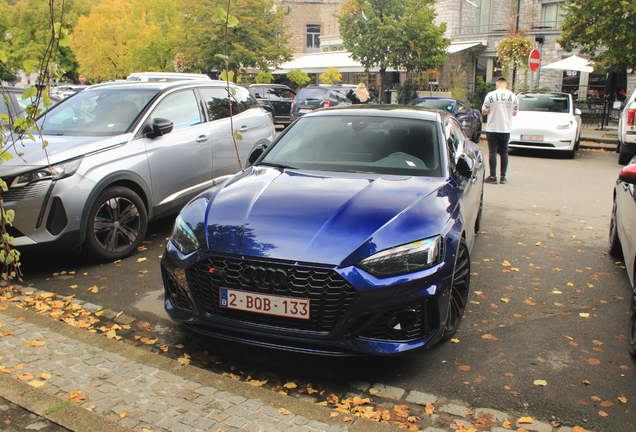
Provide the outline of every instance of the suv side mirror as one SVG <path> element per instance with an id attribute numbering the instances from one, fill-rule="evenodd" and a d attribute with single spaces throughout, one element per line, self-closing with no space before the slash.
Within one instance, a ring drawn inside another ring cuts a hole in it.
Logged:
<path id="1" fill-rule="evenodd" d="M 462 176 L 467 178 L 471 178 L 475 172 L 473 171 L 474 165 L 473 160 L 469 156 L 465 154 L 461 154 L 456 164 L 456 168 L 458 173 Z"/>
<path id="2" fill-rule="evenodd" d="M 144 126 L 143 133 L 147 138 L 152 138 L 164 135 L 170 133 L 173 129 L 173 122 L 167 119 L 161 118 L 154 118 L 151 124 L 147 124 Z"/>
<path id="3" fill-rule="evenodd" d="M 248 158 L 247 165 L 248 167 L 253 165 L 264 152 L 267 148 L 268 144 L 263 143 L 263 144 L 256 145 L 252 150 Z"/>

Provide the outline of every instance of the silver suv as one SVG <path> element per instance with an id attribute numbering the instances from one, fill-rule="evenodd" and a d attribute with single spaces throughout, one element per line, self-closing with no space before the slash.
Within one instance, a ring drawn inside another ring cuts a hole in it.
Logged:
<path id="1" fill-rule="evenodd" d="M 5 209 L 15 209 L 15 222 L 9 233 L 15 237 L 14 245 L 20 250 L 29 247 L 61 249 L 74 249 L 81 246 L 98 260 L 115 260 L 128 255 L 142 243 L 149 221 L 178 212 L 189 200 L 200 192 L 229 178 L 239 170 L 230 121 L 229 108 L 231 99 L 234 128 L 242 137 L 238 144 L 239 153 L 244 163 L 253 148 L 262 144 L 268 145 L 276 137 L 272 119 L 245 88 L 231 85 L 230 98 L 224 82 L 207 80 L 163 83 L 133 83 L 96 85 L 77 94 L 55 107 L 38 120 L 48 144 L 45 153 L 41 142 L 27 141 L 10 150 L 15 158 L 0 165 L 0 175 L 8 184 L 10 190 L 2 193 Z"/>

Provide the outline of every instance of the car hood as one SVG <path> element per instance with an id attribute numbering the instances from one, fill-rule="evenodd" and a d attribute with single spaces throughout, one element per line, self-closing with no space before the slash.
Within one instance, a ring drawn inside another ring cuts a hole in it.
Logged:
<path id="1" fill-rule="evenodd" d="M 3 162 L 0 166 L 0 175 L 5 176 L 18 174 L 35 169 L 72 159 L 91 153 L 100 151 L 127 142 L 131 137 L 131 133 L 109 137 L 79 136 L 66 136 L 44 135 L 43 138 L 48 144 L 45 151 L 41 140 L 36 137 L 35 141 L 25 138 L 14 146 L 7 148 L 7 152 L 13 156 L 11 160 Z"/>
<path id="2" fill-rule="evenodd" d="M 551 112 L 519 111 L 517 115 L 513 119 L 512 125 L 513 129 L 518 128 L 531 128 L 550 129 L 554 129 L 558 126 L 563 124 L 571 120 L 575 121 L 574 116 L 569 113 Z"/>
<path id="3" fill-rule="evenodd" d="M 448 220 L 457 199 L 448 192 L 454 190 L 444 178 L 401 177 L 366 174 L 331 173 L 308 171 L 293 171 L 270 168 L 255 167 L 236 177 L 217 192 L 208 205 L 206 222 L 208 247 L 212 252 L 271 258 L 296 262 L 318 263 L 345 267 L 384 249 L 439 234 Z"/>

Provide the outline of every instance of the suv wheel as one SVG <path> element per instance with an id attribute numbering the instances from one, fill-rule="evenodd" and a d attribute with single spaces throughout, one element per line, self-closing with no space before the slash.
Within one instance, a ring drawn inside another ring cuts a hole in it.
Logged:
<path id="1" fill-rule="evenodd" d="M 137 194 L 128 188 L 118 186 L 108 188 L 101 192 L 91 207 L 87 221 L 85 247 L 92 256 L 101 261 L 108 261 L 120 259 L 129 255 L 140 245 L 144 238 L 147 227 L 147 213 L 143 202 Z"/>

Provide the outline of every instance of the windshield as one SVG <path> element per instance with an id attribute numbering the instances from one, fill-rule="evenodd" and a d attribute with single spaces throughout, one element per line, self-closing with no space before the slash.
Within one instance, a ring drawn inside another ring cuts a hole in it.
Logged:
<path id="1" fill-rule="evenodd" d="M 412 119 L 344 115 L 339 117 L 303 117 L 280 139 L 263 160 L 261 164 L 280 165 L 291 168 L 344 172 L 356 172 L 384 174 L 437 177 L 441 175 L 440 156 L 438 142 L 437 123 Z"/>
<path id="2" fill-rule="evenodd" d="M 46 135 L 95 136 L 112 136 L 125 133 L 142 110 L 157 94 L 159 90 L 134 90 L 126 89 L 107 89 L 81 92 L 50 110 L 48 114 L 40 119 L 39 123 Z"/>
<path id="3" fill-rule="evenodd" d="M 296 98 L 297 100 L 316 99 L 320 99 L 326 96 L 328 92 L 328 89 L 320 88 L 305 88 L 301 89 Z"/>
<path id="4" fill-rule="evenodd" d="M 413 105 L 426 108 L 432 109 L 436 109 L 445 110 L 449 112 L 452 112 L 454 104 L 452 101 L 442 100 L 428 99 L 419 101 L 415 100 L 409 103 L 409 105 Z"/>
<path id="5" fill-rule="evenodd" d="M 570 112 L 569 100 L 568 96 L 549 94 L 544 95 L 540 94 L 522 94 L 518 96 L 519 102 L 519 110 L 522 111 L 556 112 Z"/>

